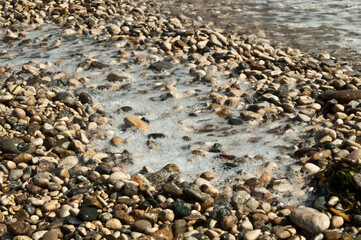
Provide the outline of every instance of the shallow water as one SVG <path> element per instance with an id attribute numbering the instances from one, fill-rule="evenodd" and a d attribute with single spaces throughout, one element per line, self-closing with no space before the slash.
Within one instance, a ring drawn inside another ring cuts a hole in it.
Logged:
<path id="1" fill-rule="evenodd" d="M 183 0 L 164 3 L 163 9 L 178 15 L 184 15 L 208 22 L 212 21 L 217 26 L 224 29 L 242 34 L 249 34 L 268 39 L 274 44 L 278 46 L 298 48 L 302 51 L 312 54 L 318 54 L 324 52 L 353 61 L 354 68 L 360 69 L 361 39 L 361 2 L 350 0 L 325 0 L 321 1 L 315 0 L 224 0 L 220 1 L 210 0 L 199 0 L 195 1 Z M 179 8 L 183 11 L 173 11 Z"/>
<path id="2" fill-rule="evenodd" d="M 9 51 L 8 55 L 2 56 L 0 66 L 20 70 L 23 64 L 29 64 L 40 68 L 45 66 L 45 70 L 54 75 L 62 72 L 66 74 L 60 79 L 65 83 L 70 78 L 86 77 L 92 80 L 88 83 L 74 87 L 90 93 L 94 99 L 102 104 L 109 120 L 107 124 L 99 128 L 106 133 L 106 139 L 91 141 L 91 148 L 108 153 L 115 156 L 125 150 L 132 153 L 126 161 L 115 159 L 114 164 L 132 162 L 127 168 L 132 174 L 139 170 L 146 165 L 157 171 L 169 163 L 175 163 L 180 167 L 182 175 L 185 179 L 193 179 L 196 175 L 206 171 L 211 171 L 215 173 L 217 182 L 227 181 L 232 178 L 253 177 L 259 177 L 262 172 L 258 169 L 266 162 L 273 161 L 277 163 L 278 170 L 271 174 L 275 177 L 283 177 L 289 165 L 299 161 L 287 156 L 293 152 L 293 144 L 300 141 L 300 129 L 296 128 L 288 134 L 280 135 L 267 132 L 272 129 L 285 124 L 281 121 L 245 124 L 237 126 L 229 125 L 225 118 L 219 117 L 205 106 L 206 101 L 210 101 L 209 94 L 213 87 L 199 81 L 194 82 L 187 65 L 179 64 L 171 69 L 160 73 L 149 69 L 149 62 L 138 64 L 134 62 L 136 57 L 147 53 L 146 51 L 133 49 L 136 53 L 124 59 L 120 59 L 116 51 L 124 46 L 125 42 L 116 42 L 100 41 L 80 36 L 73 38 L 65 39 L 61 28 L 54 25 L 48 25 L 39 30 L 26 34 L 26 39 L 31 39 L 32 43 L 24 47 L 16 44 L 11 45 L 0 43 L 0 48 Z M 126 129 L 123 121 L 124 117 L 132 115 L 143 117 L 149 121 L 150 131 L 142 133 L 133 129 Z M 106 81 L 106 76 L 111 72 L 126 69 L 133 77 L 128 88 L 120 88 L 126 84 L 121 82 L 111 83 Z M 244 158 L 244 162 L 239 162 L 235 164 L 230 160 L 220 157 L 220 153 L 207 152 L 204 156 L 193 154 L 192 150 L 199 149 L 207 151 L 216 143 L 221 144 L 221 150 L 227 153 L 231 158 Z M 109 65 L 102 69 L 86 69 L 76 72 L 79 63 L 91 59 Z M 149 133 L 159 133 L 164 134 L 164 138 L 150 140 L 156 148 L 150 149 L 147 143 Z M 176 87 L 180 98 L 162 98 L 169 92 L 166 88 L 171 85 Z M 118 136 L 127 142 L 116 147 L 109 145 L 112 136 Z M 123 106 L 129 106 L 133 109 L 131 113 L 121 113 L 117 110 Z M 251 93 L 247 86 L 246 80 L 239 80 L 244 92 Z M 54 41 L 62 39 L 60 46 L 55 48 L 51 47 Z M 229 83 L 229 79 L 223 77 L 219 84 Z M 240 109 L 234 109 L 230 111 L 237 117 Z M 183 140 L 184 135 L 190 137 L 191 141 L 187 142 Z M 66 90 L 58 83 L 57 88 Z M 107 89 L 98 88 L 107 84 Z"/>

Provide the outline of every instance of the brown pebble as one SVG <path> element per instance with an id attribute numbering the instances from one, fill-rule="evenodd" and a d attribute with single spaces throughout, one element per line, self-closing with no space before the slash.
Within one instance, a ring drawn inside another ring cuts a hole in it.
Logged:
<path id="1" fill-rule="evenodd" d="M 214 174 L 212 172 L 206 171 L 207 172 L 203 172 L 200 176 L 200 177 L 205 179 L 209 181 L 214 179 Z"/>
<path id="2" fill-rule="evenodd" d="M 232 215 L 228 216 L 223 216 L 222 220 L 221 221 L 221 225 L 224 230 L 226 230 L 230 229 L 238 223 L 238 220 L 236 216 Z"/>
<path id="3" fill-rule="evenodd" d="M 42 238 L 44 240 L 57 240 L 58 238 L 57 233 L 54 231 L 49 231 L 45 233 Z"/>
<path id="4" fill-rule="evenodd" d="M 141 131 L 145 131 L 149 130 L 149 128 L 148 124 L 143 121 L 137 117 L 131 116 L 124 118 L 124 122 L 127 127 L 132 127 L 136 128 Z"/>
<path id="5" fill-rule="evenodd" d="M 119 137 L 115 136 L 117 137 L 113 137 L 111 140 L 111 144 L 114 146 L 117 146 L 123 143 L 123 140 Z"/>
<path id="6" fill-rule="evenodd" d="M 167 164 L 166 166 L 161 169 L 164 170 L 168 172 L 179 173 L 180 173 L 180 169 L 177 164 Z"/>
<path id="7" fill-rule="evenodd" d="M 174 238 L 173 232 L 171 228 L 169 227 L 165 227 L 161 229 L 160 229 L 155 232 L 151 234 L 151 236 L 158 240 L 173 240 Z"/>

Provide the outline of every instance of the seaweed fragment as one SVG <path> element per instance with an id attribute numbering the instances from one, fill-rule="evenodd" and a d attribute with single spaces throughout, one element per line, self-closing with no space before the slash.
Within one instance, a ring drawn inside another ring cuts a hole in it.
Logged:
<path id="1" fill-rule="evenodd" d="M 318 173 L 318 177 L 331 195 L 338 196 L 342 202 L 345 209 L 343 212 L 346 212 L 356 214 L 361 214 L 361 193 L 356 187 L 353 176 L 357 173 L 361 173 L 361 166 L 356 163 L 351 163 L 339 161 L 331 161 L 328 165 L 324 171 Z"/>

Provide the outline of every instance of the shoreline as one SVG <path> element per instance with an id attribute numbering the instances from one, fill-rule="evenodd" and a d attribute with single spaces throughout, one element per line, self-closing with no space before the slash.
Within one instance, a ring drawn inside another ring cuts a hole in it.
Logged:
<path id="1" fill-rule="evenodd" d="M 361 216 L 356 202 L 351 212 L 342 213 L 349 206 L 338 196 L 325 193 L 318 197 L 312 207 L 282 206 L 273 194 L 290 191 L 292 184 L 285 176 L 275 177 L 273 167 L 286 159 L 265 162 L 258 177 L 243 176 L 221 189 L 214 188 L 214 173 L 206 171 L 195 177 L 194 182 L 185 181 L 178 175 L 183 168 L 175 164 L 168 164 L 156 172 L 150 166 L 131 176 L 123 168 L 132 161 L 132 152 L 97 152 L 92 143 L 111 135 L 111 144 L 115 147 L 133 142 L 106 126 L 115 123 L 109 108 L 93 100 L 92 93 L 105 89 L 122 92 L 143 78 L 150 83 L 139 84 L 136 93 L 147 96 L 149 91 L 159 94 L 151 99 L 156 104 L 171 98 L 174 102 L 188 97 L 203 107 L 186 111 L 176 104 L 167 114 L 186 113 L 189 119 L 211 113 L 223 121 L 188 130 L 190 134 L 201 132 L 217 132 L 216 123 L 228 127 L 230 136 L 238 133 L 233 128 L 250 124 L 261 127 L 264 122 L 284 120 L 284 124 L 269 130 L 277 137 L 293 133 L 298 126 L 305 134 L 303 141 L 292 144 L 299 163 L 291 165 L 288 177 L 310 192 L 318 190 L 318 185 L 309 186 L 309 177 L 319 175 L 320 179 L 337 178 L 329 167 L 334 162 L 351 160 L 350 168 L 360 159 L 360 113 L 358 109 L 360 79 L 348 75 L 353 69 L 328 54 L 322 54 L 316 59 L 290 48 L 276 49 L 269 45 L 213 29 L 192 19 L 165 18 L 156 4 L 149 1 L 135 3 L 117 3 L 98 1 L 84 4 L 41 5 L 33 4 L 15 7 L 23 10 L 24 17 L 38 23 L 67 21 L 60 38 L 56 33 L 43 37 L 27 38 L 31 30 L 41 31 L 41 27 L 12 23 L 11 28 L 29 28 L 22 33 L 7 30 L 1 37 L 8 49 L 1 52 L 2 58 L 9 63 L 1 68 L 2 89 L 0 99 L 1 121 L 1 196 L 0 228 L 5 237 L 20 237 L 24 239 L 70 239 L 93 235 L 92 239 L 209 239 L 307 239 L 313 236 L 329 239 L 358 237 Z M 143 145 L 150 150 L 161 147 L 161 133 L 154 134 L 157 118 L 128 106 L 122 106 L 117 113 L 123 120 L 120 130 L 149 139 Z M 195 157 L 218 156 L 229 166 L 242 166 L 243 161 L 254 161 L 263 156 L 235 156 L 212 141 L 199 143 L 185 135 L 178 138 L 191 143 L 186 150 Z M 69 51 L 73 43 L 85 41 L 80 35 L 85 35 L 104 52 L 103 60 L 109 55 L 105 47 L 119 49 L 108 63 L 82 53 L 84 49 Z M 44 48 L 44 56 L 28 56 L 37 59 L 49 59 L 43 62 L 37 60 L 16 64 L 16 53 L 28 54 L 27 48 Z M 182 80 L 163 82 L 182 64 L 190 68 Z M 350 191 L 359 191 L 359 171 L 346 179 Z M 75 58 L 53 61 L 51 53 L 68 54 Z M 18 14 L 8 6 L 4 14 Z M 62 71 L 50 72 L 58 66 L 64 66 Z"/>

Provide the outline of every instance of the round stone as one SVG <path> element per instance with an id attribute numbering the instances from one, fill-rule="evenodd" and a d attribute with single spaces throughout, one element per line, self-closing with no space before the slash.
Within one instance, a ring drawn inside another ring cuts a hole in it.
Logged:
<path id="1" fill-rule="evenodd" d="M 334 228 L 338 228 L 342 227 L 342 226 L 344 223 L 344 219 L 340 216 L 333 216 L 331 220 L 331 226 Z"/>
<path id="2" fill-rule="evenodd" d="M 56 204 L 53 202 L 46 202 L 43 206 L 44 211 L 47 212 L 56 210 L 57 208 Z"/>
<path id="3" fill-rule="evenodd" d="M 111 140 L 111 144 L 114 146 L 117 146 L 123 143 L 123 140 L 119 137 L 115 136 L 117 137 L 113 137 Z"/>
<path id="4" fill-rule="evenodd" d="M 58 238 L 56 231 L 49 231 L 44 234 L 42 239 L 45 240 L 57 240 Z"/>
<path id="5" fill-rule="evenodd" d="M 145 220 L 139 220 L 135 221 L 135 222 L 133 226 L 134 230 L 139 232 L 144 233 L 147 229 L 152 228 L 152 224 L 149 221 Z"/>
<path id="6" fill-rule="evenodd" d="M 82 104 L 91 103 L 93 102 L 91 101 L 93 101 L 91 96 L 87 93 L 86 92 L 82 92 L 81 94 L 80 92 L 78 99 L 79 97 L 79 99 Z"/>
<path id="7" fill-rule="evenodd" d="M 10 181 L 15 181 L 19 179 L 23 174 L 23 170 L 19 169 L 14 169 L 9 172 L 9 177 L 8 177 Z"/>
<path id="8" fill-rule="evenodd" d="M 120 221 L 121 220 L 115 219 L 117 218 L 113 218 L 109 220 L 108 220 L 105 225 L 108 228 L 114 230 L 114 229 L 118 229 L 122 227 L 122 225 Z"/>

